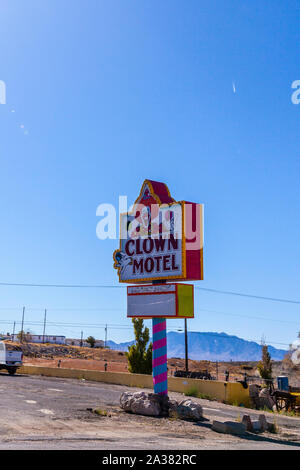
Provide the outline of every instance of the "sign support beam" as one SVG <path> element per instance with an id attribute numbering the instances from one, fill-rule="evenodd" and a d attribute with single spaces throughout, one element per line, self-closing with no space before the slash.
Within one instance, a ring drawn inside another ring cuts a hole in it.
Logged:
<path id="1" fill-rule="evenodd" d="M 166 318 L 152 318 L 153 334 L 153 379 L 154 393 L 162 395 L 167 395 L 168 393 L 167 362 L 167 345 L 166 322 Z"/>
<path id="2" fill-rule="evenodd" d="M 185 325 L 185 369 L 188 374 L 188 344 L 187 327 L 187 318 L 184 319 Z"/>

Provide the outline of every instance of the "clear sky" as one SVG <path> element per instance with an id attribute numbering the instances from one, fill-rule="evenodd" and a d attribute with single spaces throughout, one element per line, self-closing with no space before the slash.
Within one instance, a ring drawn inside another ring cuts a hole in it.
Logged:
<path id="1" fill-rule="evenodd" d="M 116 272 L 112 266 L 112 251 L 119 246 L 116 240 L 100 241 L 96 236 L 96 207 L 103 202 L 118 204 L 118 195 L 126 195 L 133 203 L 145 178 L 167 182 L 174 199 L 205 203 L 205 280 L 196 284 L 203 287 L 299 300 L 300 222 L 299 218 L 300 106 L 291 102 L 291 83 L 300 78 L 300 54 L 299 1 L 263 0 L 158 0 L 26 0 L 2 0 L 0 4 L 0 78 L 6 85 L 6 104 L 0 104 L 0 215 L 0 282 L 25 283 L 118 285 Z M 22 306 L 26 306 L 25 321 L 43 321 L 43 308 L 48 308 L 48 320 L 56 323 L 109 324 L 108 337 L 116 341 L 132 340 L 131 328 L 118 329 L 117 325 L 128 326 L 125 289 L 80 289 L 0 286 L 0 332 L 12 331 L 12 322 L 21 320 Z M 195 318 L 189 322 L 190 329 L 197 331 L 218 331 L 258 340 L 264 335 L 269 343 L 291 343 L 300 329 L 299 305 L 279 303 L 196 291 Z M 103 339 L 103 327 L 49 325 L 47 333 L 79 336 L 81 331 Z M 25 327 L 39 334 L 43 328 L 25 322 Z M 169 328 L 182 326 L 182 322 L 169 320 Z"/>

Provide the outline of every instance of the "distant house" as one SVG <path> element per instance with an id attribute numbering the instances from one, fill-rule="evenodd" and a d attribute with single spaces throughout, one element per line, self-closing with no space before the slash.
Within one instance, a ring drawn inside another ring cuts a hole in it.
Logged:
<path id="1" fill-rule="evenodd" d="M 8 332 L 6 335 L 0 334 L 0 339 L 1 341 L 6 340 L 11 340 L 12 338 L 10 334 Z"/>
<path id="2" fill-rule="evenodd" d="M 46 336 L 41 335 L 37 335 L 29 334 L 30 340 L 29 338 L 28 342 L 35 343 L 41 343 L 62 344 L 66 344 L 66 337 L 64 336 L 44 335 Z M 18 342 L 19 340 L 19 335 L 15 334 L 10 336 L 10 340 Z"/>

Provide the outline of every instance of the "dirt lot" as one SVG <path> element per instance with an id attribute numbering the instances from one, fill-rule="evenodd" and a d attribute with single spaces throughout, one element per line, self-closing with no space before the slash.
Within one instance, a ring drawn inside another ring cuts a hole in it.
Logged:
<path id="1" fill-rule="evenodd" d="M 107 371 L 123 372 L 128 370 L 127 359 L 124 352 L 101 348 L 87 348 L 76 346 L 62 346 L 46 344 L 36 344 L 28 343 L 21 346 L 24 354 L 24 362 L 28 364 L 37 365 L 42 365 L 50 367 L 57 367 L 59 360 L 61 367 L 70 368 L 82 368 L 92 370 L 104 370 L 105 363 L 107 363 Z M 201 361 L 189 360 L 189 371 L 206 371 L 219 380 L 225 380 L 225 371 L 228 370 L 230 374 L 230 380 L 241 380 L 246 371 L 249 375 L 256 374 L 256 363 L 218 363 L 207 361 Z M 173 375 L 176 370 L 185 370 L 185 363 L 184 359 L 178 358 L 168 358 L 168 365 L 169 375 Z M 18 342 L 16 345 L 20 346 Z"/>
<path id="2" fill-rule="evenodd" d="M 128 370 L 127 359 L 124 352 L 101 348 L 90 348 L 75 346 L 25 343 L 21 345 L 24 355 L 24 364 L 41 365 L 49 367 L 57 367 L 59 360 L 61 367 L 68 368 L 78 368 L 103 371 L 106 363 L 108 371 L 125 372 Z M 229 371 L 229 381 L 242 380 L 246 372 L 248 376 L 256 377 L 259 381 L 259 375 L 257 369 L 257 362 L 218 362 L 189 360 L 189 371 L 207 371 L 214 379 L 225 380 L 225 370 Z M 290 384 L 296 386 L 300 386 L 300 367 L 294 367 L 288 358 L 281 362 L 273 362 L 273 376 L 282 375 L 288 375 Z M 169 375 L 173 375 L 176 370 L 185 370 L 185 363 L 184 359 L 178 358 L 168 358 L 168 369 Z M 20 347 L 20 343 L 13 343 L 9 342 L 8 344 Z"/>
<path id="3" fill-rule="evenodd" d="M 71 379 L 51 378 L 22 375 L 9 376 L 5 373 L 0 373 L 0 394 L 1 398 L 0 429 L 0 449 L 121 449 L 130 451 L 134 449 L 156 449 L 171 450 L 188 449 L 192 450 L 217 449 L 300 449 L 300 419 L 281 416 L 276 417 L 279 427 L 278 434 L 266 433 L 258 435 L 251 433 L 240 437 L 214 432 L 211 428 L 212 420 L 240 420 L 242 414 L 246 412 L 257 419 L 258 412 L 200 399 L 193 399 L 202 404 L 205 421 L 194 423 L 171 418 L 156 418 L 127 414 L 119 408 L 119 400 L 121 393 L 126 390 L 142 390 L 122 386 Z M 183 398 L 182 394 L 171 393 L 170 397 L 179 400 Z M 267 419 L 273 422 L 274 418 L 272 414 L 266 413 Z M 95 408 L 101 410 L 102 414 L 96 414 L 91 411 Z"/>
<path id="4" fill-rule="evenodd" d="M 61 367 L 79 369 L 98 370 L 103 371 L 105 363 L 107 363 L 107 371 L 124 372 L 128 371 L 127 358 L 124 356 L 117 355 L 115 351 L 102 351 L 103 358 L 100 357 L 96 359 L 92 358 L 93 357 L 78 359 L 80 358 L 70 358 L 63 356 L 58 356 L 54 358 L 50 357 L 42 357 L 38 358 L 32 357 L 24 357 L 24 363 L 28 364 L 45 366 L 50 367 L 57 367 L 59 360 Z M 225 375 L 224 373 L 227 368 L 230 372 L 230 380 L 242 379 L 244 371 L 239 364 L 237 365 L 225 363 L 218 364 L 218 380 L 225 380 Z M 215 368 L 215 364 L 208 361 L 189 361 L 189 371 L 202 371 L 207 370 L 212 376 L 216 377 Z M 168 362 L 169 375 L 173 375 L 176 370 L 184 370 L 185 366 L 184 360 L 171 358 Z"/>
<path id="5" fill-rule="evenodd" d="M 81 369 L 94 370 L 105 371 L 104 366 L 106 362 L 107 362 L 107 370 L 115 372 L 128 372 L 127 362 L 107 361 L 99 359 L 75 359 L 69 358 L 59 357 L 55 359 L 39 358 L 25 358 L 24 362 L 25 364 L 45 366 L 48 367 L 57 367 L 59 359 L 61 361 L 60 366 L 63 368 Z"/>

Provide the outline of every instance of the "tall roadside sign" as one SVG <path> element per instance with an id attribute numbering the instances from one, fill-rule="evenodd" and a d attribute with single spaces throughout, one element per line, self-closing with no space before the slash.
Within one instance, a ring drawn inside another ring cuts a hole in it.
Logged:
<path id="1" fill-rule="evenodd" d="M 120 221 L 120 247 L 113 253 L 114 265 L 118 272 L 119 282 L 137 285 L 127 287 L 127 317 L 152 318 L 153 336 L 153 373 L 154 393 L 167 394 L 167 351 L 166 318 L 194 318 L 194 284 L 186 284 L 182 281 L 195 281 L 203 279 L 203 205 L 185 201 L 176 202 L 171 196 L 166 184 L 145 179 L 139 195 L 132 208 L 131 212 L 121 214 Z"/>

